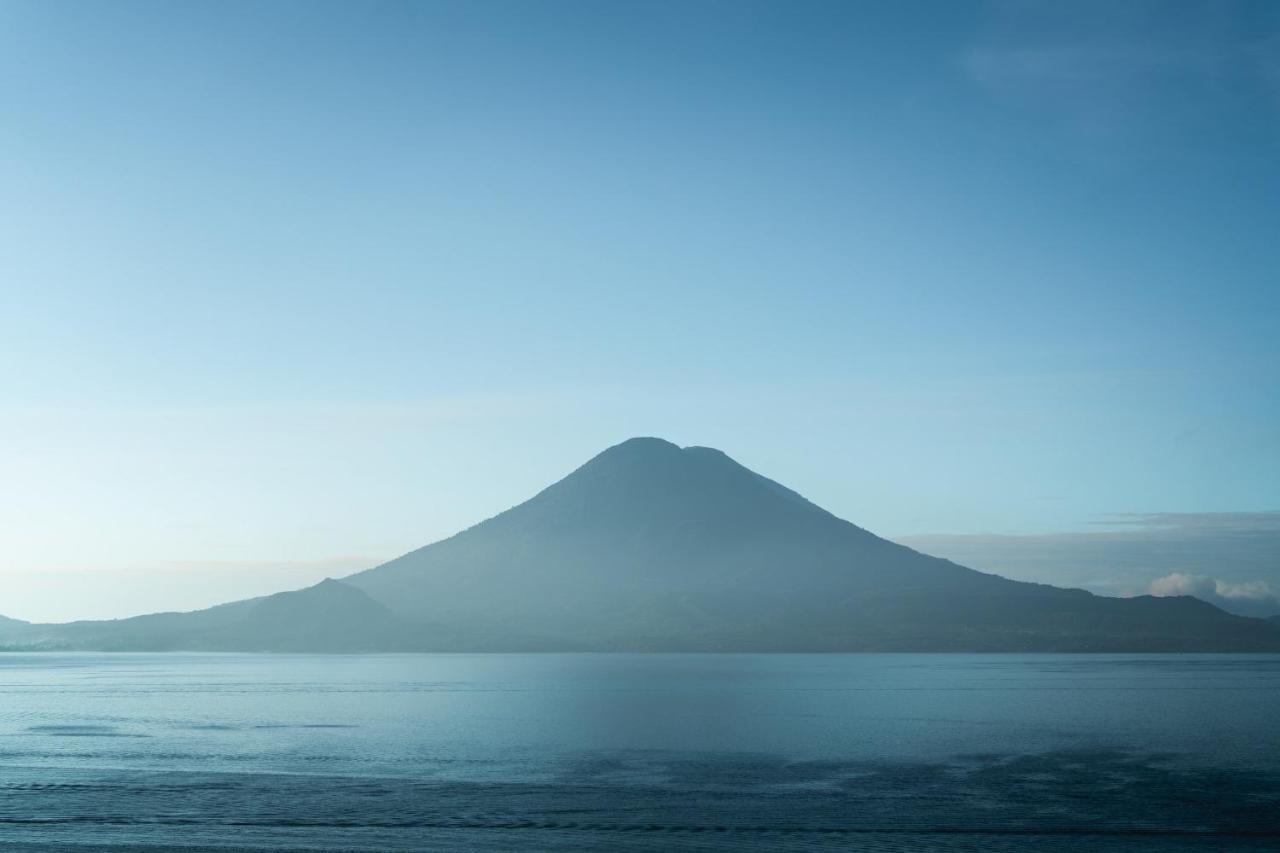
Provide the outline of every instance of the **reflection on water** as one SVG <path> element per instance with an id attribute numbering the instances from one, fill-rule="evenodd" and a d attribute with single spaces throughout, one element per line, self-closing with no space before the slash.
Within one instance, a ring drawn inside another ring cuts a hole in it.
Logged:
<path id="1" fill-rule="evenodd" d="M 853 655 L 803 656 L 414 655 L 370 657 L 76 654 L 0 656 L 0 833 L 16 849 L 187 849 L 543 850 L 1015 850 L 1253 850 L 1280 845 L 1280 751 L 1271 719 L 1280 701 L 1280 656 L 1083 656 Z"/>

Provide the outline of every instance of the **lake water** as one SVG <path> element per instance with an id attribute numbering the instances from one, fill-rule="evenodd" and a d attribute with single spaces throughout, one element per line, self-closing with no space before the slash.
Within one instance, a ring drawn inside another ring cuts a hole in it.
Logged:
<path id="1" fill-rule="evenodd" d="M 674 850 L 971 850 L 1172 851 L 1273 850 L 1280 846 L 1280 656 L 810 655 L 429 655 L 333 656 L 100 654 L 0 655 L 0 843 L 17 850 Z"/>

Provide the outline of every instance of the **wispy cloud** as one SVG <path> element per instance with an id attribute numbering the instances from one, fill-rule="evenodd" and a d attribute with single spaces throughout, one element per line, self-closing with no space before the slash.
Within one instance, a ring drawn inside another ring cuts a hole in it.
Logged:
<path id="1" fill-rule="evenodd" d="M 1205 120 L 1233 96 L 1253 106 L 1259 93 L 1269 107 L 1280 106 L 1280 69 L 1274 48 L 1280 35 L 1280 6 L 1242 2 L 1139 2 L 992 2 L 983 34 L 962 51 L 959 60 L 964 73 L 980 89 L 996 100 L 1050 117 L 1085 133 L 1117 135 L 1145 126 Z"/>
<path id="2" fill-rule="evenodd" d="M 1104 87 L 1109 87 L 1109 97 L 1131 93 L 1135 87 L 1160 78 L 1213 73 L 1220 63 L 1214 53 L 1201 49 L 1178 48 L 1137 43 L 1084 43 L 1029 46 L 983 46 L 971 48 L 963 57 L 962 63 L 976 83 L 992 89 L 1009 91 L 1030 90 L 1042 95 L 1046 90 L 1095 95 Z M 1120 93 L 1113 89 L 1118 84 L 1124 88 Z"/>
<path id="3" fill-rule="evenodd" d="M 1131 513 L 1110 515 L 1097 522 L 1101 530 L 1030 535 L 930 535 L 899 538 L 905 545 L 973 567 L 1018 579 L 1084 588 L 1101 594 L 1116 595 L 1155 594 L 1159 595 L 1190 594 L 1242 615 L 1268 615 L 1280 612 L 1280 602 L 1273 591 L 1280 589 L 1280 511 L 1189 513 Z"/>
<path id="4" fill-rule="evenodd" d="M 1213 513 L 1116 513 L 1094 522 L 1101 525 L 1111 525 L 1138 528 L 1199 533 L 1206 531 L 1235 531 L 1249 533 L 1280 531 L 1280 512 L 1217 512 Z"/>
<path id="5" fill-rule="evenodd" d="M 191 560 L 169 561 L 144 571 L 185 571 L 203 573 L 233 572 L 242 573 L 265 572 L 296 572 L 314 574 L 324 572 L 337 577 L 370 568 L 384 561 L 388 558 L 351 555 L 311 560 L 283 561 L 261 560 Z"/>

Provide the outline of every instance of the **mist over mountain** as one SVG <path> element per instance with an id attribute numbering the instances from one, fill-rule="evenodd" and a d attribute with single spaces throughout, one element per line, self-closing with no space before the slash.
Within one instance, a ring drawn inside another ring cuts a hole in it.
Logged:
<path id="1" fill-rule="evenodd" d="M 636 438 L 612 447 L 529 500 L 460 533 L 364 572 L 309 588 L 190 613 L 6 630 L 0 642 L 11 648 L 212 649 L 278 651 L 356 651 L 408 649 L 446 651 L 1280 651 L 1280 630 L 1274 622 L 1235 616 L 1190 596 L 1112 598 L 984 574 L 888 541 L 828 512 L 711 448 L 678 446 L 657 438 Z"/>

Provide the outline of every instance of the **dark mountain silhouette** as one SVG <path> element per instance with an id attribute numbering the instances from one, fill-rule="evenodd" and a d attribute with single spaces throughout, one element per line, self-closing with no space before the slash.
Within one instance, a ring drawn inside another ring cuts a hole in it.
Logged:
<path id="1" fill-rule="evenodd" d="M 29 623 L 19 620 L 3 616 L 0 616 L 0 643 L 3 643 L 5 637 L 13 633 L 19 632 L 25 628 Z"/>
<path id="2" fill-rule="evenodd" d="M 399 648 L 408 646 L 407 627 L 384 606 L 353 586 L 329 578 L 316 585 L 300 591 L 280 593 L 258 600 L 233 632 L 237 648 L 249 650 L 322 652 L 337 651 L 373 651 Z"/>
<path id="3" fill-rule="evenodd" d="M 912 551 L 846 522 L 711 448 L 678 446 L 656 438 L 637 438 L 612 447 L 529 501 L 454 536 L 347 579 L 410 621 L 432 620 L 441 628 L 428 640 L 433 647 L 459 649 L 722 650 L 838 651 L 843 650 L 1231 650 L 1280 647 L 1280 636 L 1271 624 L 1229 615 L 1194 598 L 1105 599 L 1083 591 L 1010 581 Z"/>
<path id="4" fill-rule="evenodd" d="M 360 590 L 338 581 L 326 580 L 315 586 L 186 613 L 162 613 L 117 620 L 87 621 L 58 625 L 29 625 L 0 636 L 0 642 L 11 648 L 46 650 L 69 649 L 187 651 L 347 652 L 393 650 L 409 646 L 410 630 L 391 613 Z"/>
<path id="5" fill-rule="evenodd" d="M 349 651 L 414 649 L 452 651 L 1280 651 L 1280 625 L 1232 615 L 1190 597 L 1116 599 L 980 573 L 879 538 L 736 463 L 720 451 L 640 437 L 610 448 L 532 499 L 468 530 L 341 581 L 188 614 L 160 614 L 127 620 L 28 627 L 0 638 L 8 647 Z"/>

